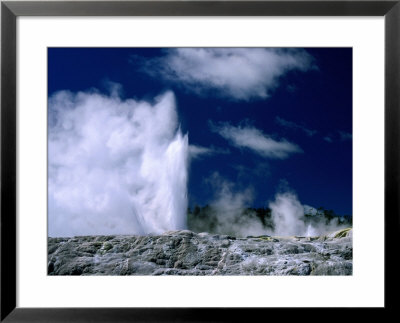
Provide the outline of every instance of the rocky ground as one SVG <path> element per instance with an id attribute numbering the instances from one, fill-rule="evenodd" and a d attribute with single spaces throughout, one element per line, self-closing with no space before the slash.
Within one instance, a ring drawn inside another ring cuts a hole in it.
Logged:
<path id="1" fill-rule="evenodd" d="M 352 275 L 352 229 L 345 229 L 325 236 L 317 237 L 277 237 L 263 236 L 242 238 L 204 233 L 197 234 L 188 230 L 167 232 L 161 235 L 147 236 L 85 236 L 70 238 L 48 238 L 48 275 L 55 275 Z"/>

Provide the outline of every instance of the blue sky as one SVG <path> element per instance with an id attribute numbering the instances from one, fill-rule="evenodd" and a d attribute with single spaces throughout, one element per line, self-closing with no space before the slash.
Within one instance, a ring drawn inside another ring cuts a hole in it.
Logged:
<path id="1" fill-rule="evenodd" d="M 183 134 L 188 134 L 189 145 L 191 154 L 188 183 L 189 206 L 209 204 L 215 199 L 216 193 L 215 178 L 228 184 L 233 192 L 251 191 L 251 198 L 247 202 L 247 206 L 266 207 L 278 191 L 290 190 L 296 193 L 302 204 L 330 209 L 341 215 L 352 214 L 352 48 L 265 49 L 259 48 L 210 49 L 108 48 L 48 48 L 48 93 L 49 99 L 60 91 L 99 93 L 109 96 L 117 96 L 122 100 L 131 99 L 152 102 L 154 98 L 170 90 L 175 97 L 180 128 Z"/>

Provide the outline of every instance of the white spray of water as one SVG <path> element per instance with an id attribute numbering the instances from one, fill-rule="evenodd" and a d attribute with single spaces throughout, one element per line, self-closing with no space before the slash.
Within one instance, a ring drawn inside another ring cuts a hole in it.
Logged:
<path id="1" fill-rule="evenodd" d="M 114 92 L 110 97 L 94 93 L 73 93 L 62 91 L 49 98 L 48 167 L 48 236 L 61 236 L 111 234 L 137 234 L 160 233 L 169 230 L 185 229 L 186 225 L 188 150 L 188 137 L 179 130 L 174 94 L 169 92 L 155 99 L 154 105 L 148 102 L 131 100 L 121 100 Z"/>
<path id="2" fill-rule="evenodd" d="M 305 235 L 306 236 L 308 237 L 317 236 L 319 235 L 319 233 L 314 227 L 312 224 L 308 224 L 307 229 Z"/>
<path id="3" fill-rule="evenodd" d="M 305 225 L 303 220 L 304 213 L 304 209 L 302 205 L 297 198 L 295 194 L 289 192 L 277 194 L 274 201 L 269 204 L 269 208 L 271 209 L 272 218 L 274 222 L 275 226 L 274 234 L 281 236 L 304 235 L 306 231 Z"/>

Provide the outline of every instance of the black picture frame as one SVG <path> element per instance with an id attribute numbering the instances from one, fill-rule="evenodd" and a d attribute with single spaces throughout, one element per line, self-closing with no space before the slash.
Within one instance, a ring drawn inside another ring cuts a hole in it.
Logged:
<path id="1" fill-rule="evenodd" d="M 224 321 L 231 322 L 241 320 L 242 315 L 257 317 L 271 314 L 264 311 L 284 311 L 288 309 L 198 308 L 43 308 L 16 308 L 17 293 L 16 288 L 16 167 L 17 160 L 16 149 L 16 20 L 18 16 L 384 16 L 385 24 L 385 193 L 385 308 L 367 312 L 370 318 L 382 318 L 382 311 L 397 310 L 394 290 L 399 281 L 395 263 L 398 253 L 397 244 L 394 239 L 399 236 L 400 221 L 399 214 L 399 179 L 400 146 L 399 148 L 400 103 L 400 0 L 390 1 L 383 0 L 377 1 L 273 1 L 194 1 L 77 1 L 2 1 L 1 6 L 1 242 L 1 294 L 1 322 L 144 322 L 181 322 L 198 321 L 219 322 Z M 326 311 L 338 310 L 326 308 Z"/>

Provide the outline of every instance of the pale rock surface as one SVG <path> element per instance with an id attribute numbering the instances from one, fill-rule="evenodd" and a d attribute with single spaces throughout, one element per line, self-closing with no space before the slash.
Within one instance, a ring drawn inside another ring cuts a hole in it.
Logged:
<path id="1" fill-rule="evenodd" d="M 48 275 L 55 275 L 352 275 L 352 228 L 319 237 L 272 237 L 266 236 L 239 238 L 223 235 L 217 235 L 206 233 L 197 234 L 187 230 L 166 232 L 162 235 L 136 236 L 85 236 L 70 238 L 48 238 Z"/>

